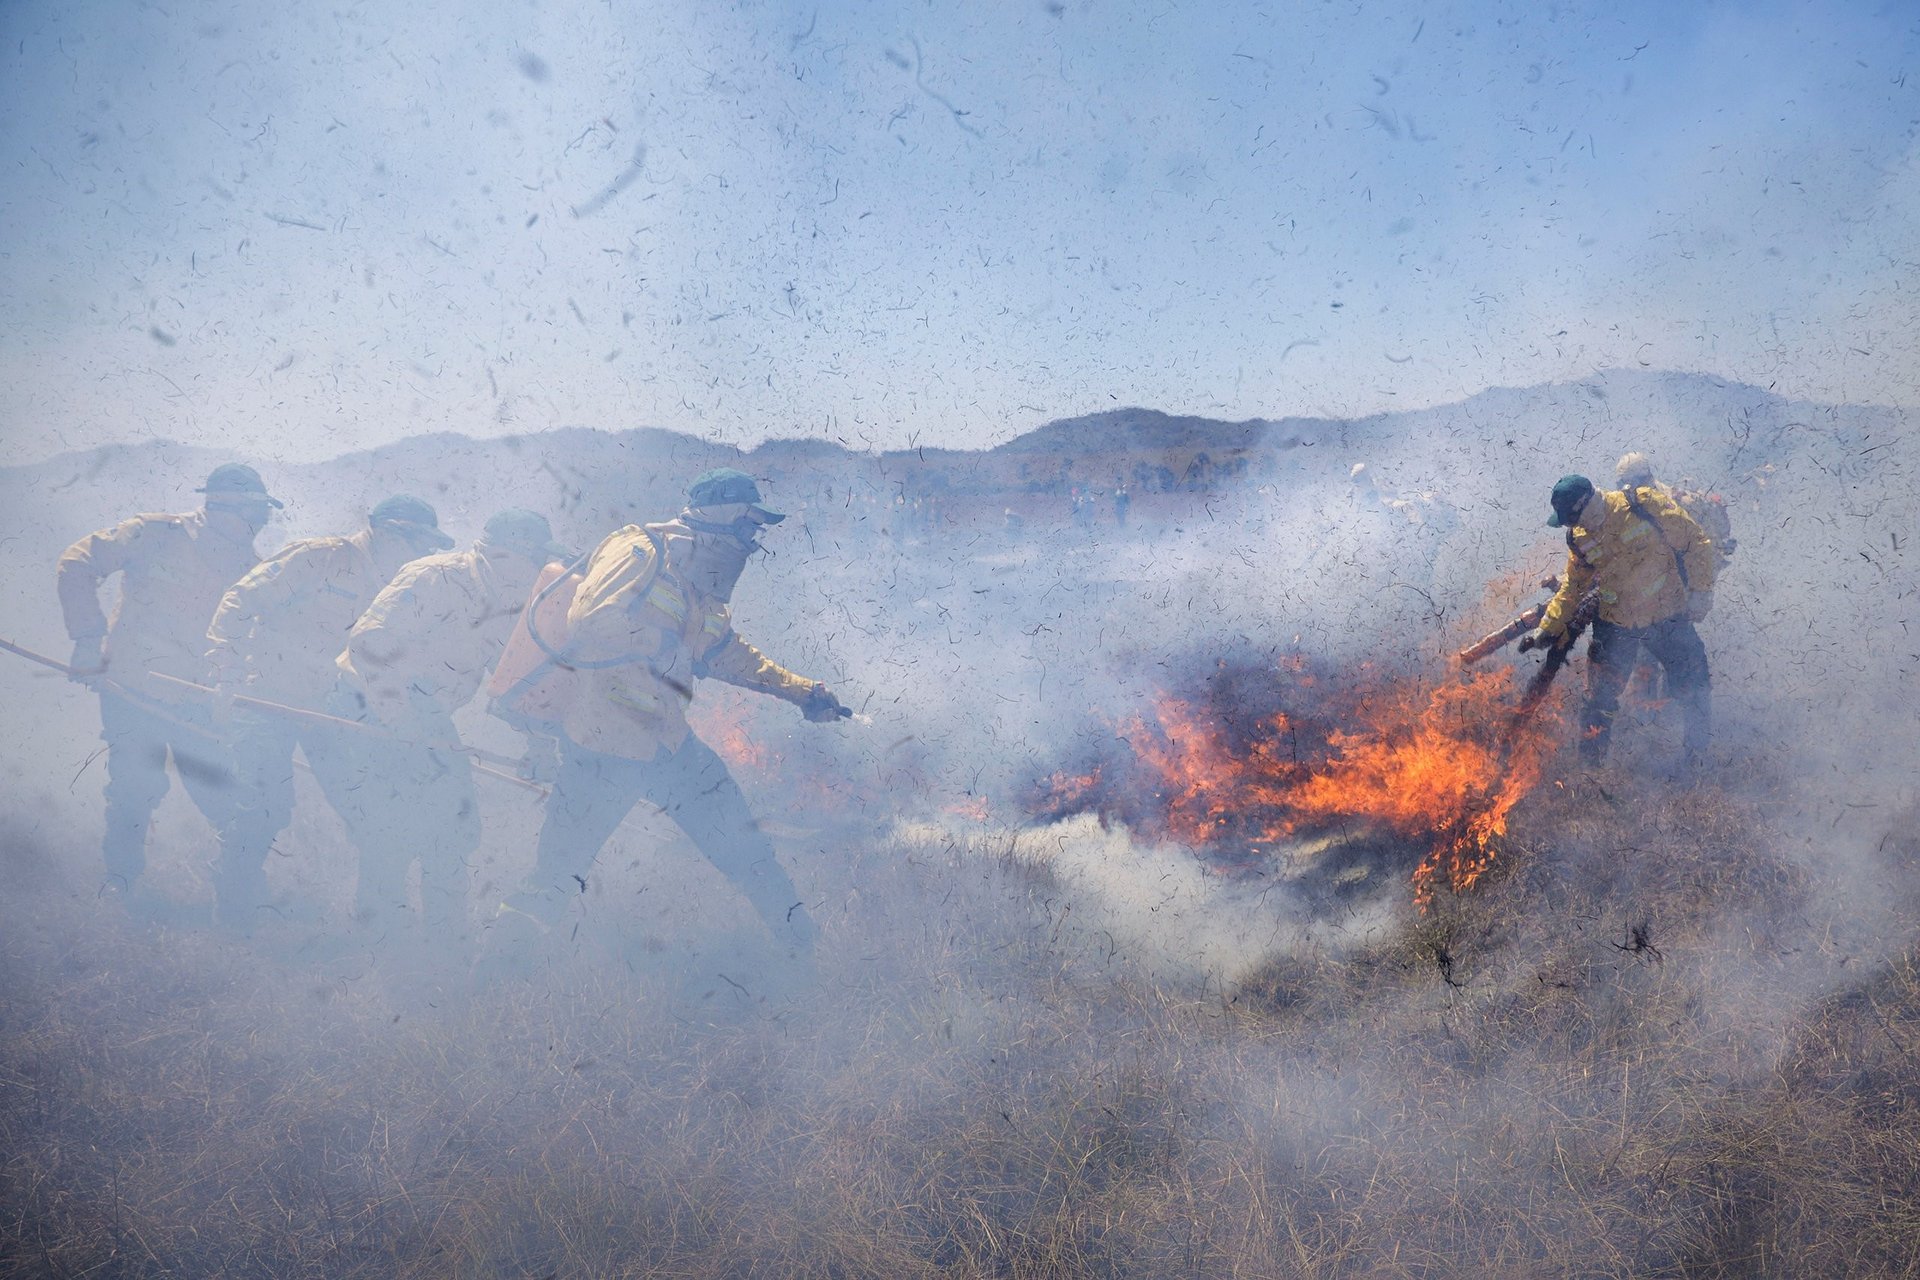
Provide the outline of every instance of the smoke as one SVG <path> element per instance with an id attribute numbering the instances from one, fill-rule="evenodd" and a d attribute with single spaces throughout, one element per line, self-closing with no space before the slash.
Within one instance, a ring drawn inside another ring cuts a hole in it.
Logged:
<path id="1" fill-rule="evenodd" d="M 793 512 L 735 599 L 736 629 L 782 664 L 826 680 L 867 722 L 809 726 L 786 705 L 717 687 L 701 691 L 701 731 L 755 745 L 734 768 L 826 934 L 817 982 L 795 990 L 752 962 L 752 916 L 666 819 L 638 811 L 604 850 L 548 964 L 493 991 L 461 991 L 389 950 L 317 946 L 348 913 L 355 856 L 307 780 L 268 877 L 298 909 L 247 943 L 179 921 L 130 922 L 97 898 L 100 770 L 91 699 L 64 681 L 9 667 L 6 689 L 34 737 L 6 745 L 6 1068 L 53 1102 L 0 1108 L 0 1136 L 43 1180 L 17 1182 L 6 1210 L 76 1262 L 117 1209 L 166 1266 L 205 1270 L 207 1241 L 241 1240 L 250 1196 L 276 1197 L 298 1229 L 252 1244 L 258 1274 L 296 1274 L 357 1240 L 372 1271 L 420 1268 L 458 1238 L 493 1270 L 747 1269 L 954 1269 L 1053 1223 L 1037 1272 L 1097 1271 L 1095 1219 L 1143 1223 L 1113 1273 L 1149 1273 L 1169 1237 L 1279 1271 L 1300 1251 L 1350 1264 L 1409 1246 L 1498 1269 L 1567 1269 L 1577 1251 L 1641 1271 L 1715 1253 L 1746 1228 L 1793 1240 L 1782 1197 L 1814 1194 L 1818 1156 L 1795 1163 L 1780 1091 L 1830 1047 L 1824 1028 L 1864 982 L 1904 1036 L 1898 960 L 1920 935 L 1911 889 L 1912 451 L 1893 412 L 1799 405 L 1705 380 L 1637 374 L 1516 392 L 1392 420 L 1322 424 L 1262 471 L 1076 518 L 1067 493 L 952 499 L 901 528 L 897 460 L 842 455 L 783 472 L 768 497 Z M 1503 619 L 1519 580 L 1560 569 L 1565 549 L 1543 525 L 1547 487 L 1568 469 L 1604 479 L 1629 447 L 1725 493 L 1741 543 L 1706 626 L 1721 734 L 1703 786 L 1665 782 L 1678 728 L 1657 698 L 1631 707 L 1604 774 L 1556 768 L 1526 801 L 1489 881 L 1418 915 L 1403 876 L 1422 848 L 1356 831 L 1279 849 L 1255 874 L 1218 875 L 1194 853 L 1085 816 L 1033 825 L 1021 802 L 1032 781 L 1112 745 L 1113 726 L 1163 692 L 1290 660 L 1439 681 L 1449 651 Z M 586 433 L 511 452 L 463 445 L 434 499 L 456 537 L 471 536 L 499 493 L 554 514 L 562 538 L 585 545 L 615 522 L 667 513 L 679 472 L 709 465 L 690 443 L 599 471 Z M 59 653 L 47 567 L 66 540 L 131 509 L 182 505 L 202 458 L 151 453 L 7 474 L 5 598 L 25 637 Z M 433 444 L 269 477 L 294 503 L 280 536 L 340 530 L 364 496 L 422 485 Z M 476 915 L 525 872 L 541 810 L 530 796 L 484 792 L 485 844 L 470 870 Z M 207 897 L 211 833 L 177 793 L 160 810 L 148 858 L 159 892 L 185 909 Z M 469 739 L 513 751 L 515 737 L 474 707 L 460 718 Z M 1353 483 L 1363 461 L 1383 497 L 1442 514 L 1418 524 Z M 1569 1175 L 1585 1189 L 1577 1222 L 1547 1203 Z M 861 1222 L 866 1254 L 806 1223 Z M 84 1166 L 58 1164 L 77 1133 L 95 1135 Z"/>
<path id="2" fill-rule="evenodd" d="M 1080 945 L 1105 952 L 1109 961 L 1175 990 L 1232 990 L 1274 957 L 1311 950 L 1334 958 L 1360 946 L 1377 945 L 1394 919 L 1397 907 L 1385 895 L 1349 900 L 1328 917 L 1317 917 L 1295 891 L 1276 879 L 1250 881 L 1213 875 L 1185 848 L 1136 842 L 1124 829 L 1105 827 L 1093 816 L 1080 816 L 1018 834 L 1006 856 L 1050 873 L 1061 884 L 1061 922 L 1071 924 Z M 1324 854 L 1326 841 L 1296 852 L 1302 860 Z"/>

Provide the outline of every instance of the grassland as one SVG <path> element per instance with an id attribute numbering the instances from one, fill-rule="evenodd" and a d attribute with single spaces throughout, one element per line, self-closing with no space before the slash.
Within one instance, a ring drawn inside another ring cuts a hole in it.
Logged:
<path id="1" fill-rule="evenodd" d="M 282 948 L 110 919 L 44 883 L 8 904 L 0 1016 L 0 1277 L 871 1277 L 1906 1276 L 1920 1274 L 1920 862 L 1911 813 L 1879 815 L 1879 838 L 1823 845 L 1785 778 L 1665 790 L 1606 775 L 1547 785 L 1518 813 L 1513 844 L 1481 890 L 1342 941 L 1313 940 L 1275 952 L 1227 981 L 1197 981 L 1133 958 L 1139 944 L 1053 867 L 991 835 L 860 840 L 797 869 L 828 930 L 814 982 L 789 992 L 643 937 L 585 935 L 530 977 L 478 992 L 426 981 L 400 961 L 297 963 Z"/>

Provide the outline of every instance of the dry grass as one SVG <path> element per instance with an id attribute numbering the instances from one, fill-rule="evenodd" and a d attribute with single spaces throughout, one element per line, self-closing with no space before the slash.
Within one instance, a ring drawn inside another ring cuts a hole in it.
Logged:
<path id="1" fill-rule="evenodd" d="M 6 937 L 0 1021 L 0 1276 L 420 1277 L 1914 1275 L 1920 1266 L 1920 913 L 1893 901 L 1866 927 L 1831 894 L 1774 800 L 1744 800 L 1713 788 L 1648 798 L 1616 779 L 1547 789 L 1523 814 L 1516 845 L 1483 889 L 1339 955 L 1322 948 L 1268 960 L 1226 996 L 1164 985 L 1116 957 L 1096 928 L 1061 928 L 1061 889 L 1045 871 L 963 845 L 854 848 L 838 869 L 807 866 L 830 931 L 818 986 L 786 1001 L 674 970 L 671 954 L 586 945 L 532 981 L 455 999 L 381 969 L 316 974 L 211 938 L 111 927 L 43 903 Z M 1906 836 L 1886 856 L 1915 860 Z"/>

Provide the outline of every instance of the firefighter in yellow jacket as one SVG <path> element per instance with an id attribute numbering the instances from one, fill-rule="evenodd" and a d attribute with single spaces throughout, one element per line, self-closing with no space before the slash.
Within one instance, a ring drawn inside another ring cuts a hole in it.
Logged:
<path id="1" fill-rule="evenodd" d="M 382 588 L 353 626 L 336 661 L 339 675 L 326 710 L 379 732 L 332 731 L 309 760 L 328 798 L 341 815 L 361 853 L 355 915 L 373 939 L 407 931 L 406 877 L 414 860 L 420 861 L 422 919 L 428 939 L 451 954 L 465 944 L 467 859 L 480 845 L 481 827 L 473 774 L 451 716 L 476 694 L 517 622 L 531 587 L 549 560 L 566 558 L 543 516 L 516 508 L 493 515 L 473 548 L 413 560 Z"/>
<path id="2" fill-rule="evenodd" d="M 57 593 L 74 650 L 71 664 L 76 680 L 102 676 L 100 697 L 106 755 L 106 829 L 103 848 L 109 890 L 147 908 L 155 905 L 139 883 L 145 868 L 145 846 L 152 815 L 168 789 L 167 762 L 170 755 L 191 799 L 217 829 L 225 823 L 234 795 L 228 753 L 215 735 L 207 706 L 182 701 L 176 688 L 147 678 L 150 672 L 197 682 L 205 678 L 206 625 L 227 588 L 260 561 L 253 542 L 281 502 L 269 495 L 257 471 L 241 463 L 216 467 L 198 492 L 205 495 L 203 509 L 183 514 L 142 514 L 78 540 L 59 558 Z M 120 603 L 110 624 L 101 608 L 97 588 L 115 573 L 121 575 Z"/>
<path id="3" fill-rule="evenodd" d="M 765 527 L 785 518 L 764 506 L 756 482 L 743 472 L 724 467 L 704 474 L 690 486 L 686 509 L 672 522 L 618 530 L 589 555 L 569 612 L 565 657 L 579 681 L 559 712 L 561 759 L 528 890 L 504 903 L 498 946 L 510 947 L 516 915 L 550 926 L 573 893 L 583 892 L 598 851 L 638 801 L 647 798 L 678 823 L 705 857 L 740 889 L 776 940 L 802 959 L 811 954 L 816 932 L 812 919 L 721 758 L 690 729 L 685 715 L 695 680 L 709 677 L 795 703 L 810 722 L 829 722 L 849 714 L 823 683 L 786 671 L 733 632 L 728 601 Z"/>
<path id="4" fill-rule="evenodd" d="M 1569 551 L 1566 573 L 1536 633 L 1522 640 L 1521 649 L 1549 645 L 1564 634 L 1571 617 L 1589 592 L 1597 592 L 1598 605 L 1589 652 L 1588 693 L 1582 716 L 1581 752 L 1590 764 L 1604 760 L 1621 694 L 1643 647 L 1663 665 L 1669 695 L 1679 703 L 1684 717 L 1684 766 L 1696 769 L 1710 739 L 1709 669 L 1705 650 L 1695 626 L 1711 609 L 1716 563 L 1711 539 L 1672 499 L 1651 487 L 1599 493 L 1585 476 L 1563 476 L 1552 489 L 1550 526 L 1566 528 Z"/>
<path id="5" fill-rule="evenodd" d="M 1657 480 L 1649 455 L 1637 451 L 1624 454 L 1617 463 L 1616 474 L 1623 492 L 1632 493 L 1649 488 L 1672 499 L 1712 540 L 1719 570 L 1724 571 L 1737 548 L 1725 499 L 1719 494 L 1684 481 L 1676 488 Z"/>
<path id="6" fill-rule="evenodd" d="M 353 626 L 376 595 L 407 562 L 452 548 L 453 540 L 441 531 L 432 505 L 404 493 L 384 499 L 370 511 L 366 527 L 350 535 L 295 540 L 246 574 L 226 592 L 207 629 L 208 661 L 218 687 L 310 711 L 323 711 L 340 672 L 335 662 Z M 220 836 L 220 854 L 215 873 L 216 917 L 225 926 L 246 928 L 267 901 L 264 865 L 269 848 L 290 821 L 293 801 L 293 752 L 304 741 L 309 757 L 319 749 L 320 733 L 311 723 L 258 710 L 238 709 L 233 714 L 233 757 L 239 794 Z"/>

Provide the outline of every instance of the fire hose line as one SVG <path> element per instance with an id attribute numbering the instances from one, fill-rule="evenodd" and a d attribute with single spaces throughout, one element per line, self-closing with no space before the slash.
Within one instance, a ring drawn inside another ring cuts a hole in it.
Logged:
<path id="1" fill-rule="evenodd" d="M 148 677 L 209 700 L 216 708 L 225 702 L 300 722 L 335 729 L 342 729 L 384 741 L 451 751 L 470 757 L 475 772 L 547 797 L 551 789 L 508 770 L 519 763 L 498 753 L 467 746 L 447 747 L 415 742 L 372 725 L 246 695 L 233 694 L 177 677 L 150 671 Z M 165 710 L 163 702 L 101 675 L 78 674 L 69 665 L 0 638 L 0 649 L 132 702 L 163 721 L 204 738 L 218 740 L 220 736 L 214 729 L 183 720 Z"/>

